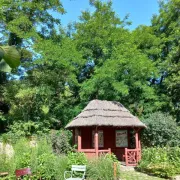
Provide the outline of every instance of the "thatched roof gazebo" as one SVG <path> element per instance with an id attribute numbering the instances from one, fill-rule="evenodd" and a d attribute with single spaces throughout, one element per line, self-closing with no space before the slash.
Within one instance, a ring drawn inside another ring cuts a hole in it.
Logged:
<path id="1" fill-rule="evenodd" d="M 139 132 L 141 129 L 146 127 L 138 118 L 134 116 L 121 104 L 119 102 L 111 101 L 92 100 L 89 103 L 80 114 L 71 121 L 66 127 L 73 130 L 73 135 L 75 144 L 78 144 L 78 151 L 86 153 L 88 157 L 97 156 L 102 153 L 109 153 L 113 152 L 117 156 L 119 160 L 126 160 L 126 165 L 136 165 L 140 158 L 141 150 Z"/>

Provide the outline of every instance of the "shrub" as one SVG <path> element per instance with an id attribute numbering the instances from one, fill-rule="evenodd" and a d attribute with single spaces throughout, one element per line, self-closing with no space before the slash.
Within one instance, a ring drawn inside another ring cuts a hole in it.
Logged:
<path id="1" fill-rule="evenodd" d="M 86 165 L 87 163 L 87 159 L 84 153 L 78 152 L 69 152 L 67 156 L 68 158 L 68 166 L 70 170 L 71 168 L 71 166 L 74 165 Z"/>
<path id="2" fill-rule="evenodd" d="M 119 162 L 115 154 L 111 153 L 110 155 L 109 153 L 105 155 L 105 158 L 110 160 L 114 162 Z"/>
<path id="3" fill-rule="evenodd" d="M 94 159 L 89 161 L 87 167 L 87 176 L 89 180 L 110 180 L 114 179 L 114 177 L 113 162 L 114 161 L 108 158 L 105 157 L 107 156 L 102 156 L 97 159 Z M 120 169 L 118 166 L 117 171 L 117 178 L 121 177 L 120 176 Z"/>
<path id="4" fill-rule="evenodd" d="M 162 147 L 167 145 L 172 146 L 180 146 L 180 131 L 178 128 L 177 124 L 174 119 L 170 115 L 161 113 L 162 112 L 157 112 L 152 114 L 147 118 L 142 121 L 146 124 L 147 128 L 142 131 L 141 138 L 143 145 L 147 147 L 157 146 L 161 146 Z"/>
<path id="5" fill-rule="evenodd" d="M 67 131 L 68 130 L 63 130 L 57 131 L 53 130 L 50 135 L 52 143 L 53 151 L 57 154 L 67 154 L 67 152 L 72 150 L 71 143 L 71 141 L 72 137 L 71 132 Z"/>
<path id="6" fill-rule="evenodd" d="M 180 173 L 180 148 L 178 147 L 162 147 L 164 148 L 157 147 L 159 148 L 150 148 L 144 149 L 142 155 L 142 159 L 139 164 L 138 167 L 139 170 L 154 174 L 161 177 L 170 177 Z"/>

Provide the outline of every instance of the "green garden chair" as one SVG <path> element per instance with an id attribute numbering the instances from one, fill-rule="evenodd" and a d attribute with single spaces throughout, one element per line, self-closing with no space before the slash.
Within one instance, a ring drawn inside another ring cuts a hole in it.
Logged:
<path id="1" fill-rule="evenodd" d="M 64 174 L 64 179 L 67 180 L 84 180 L 85 179 L 86 167 L 85 165 L 72 165 L 71 171 L 65 171 Z M 82 172 L 82 177 L 73 177 L 75 173 L 76 172 Z M 67 173 L 68 174 L 71 176 L 68 178 L 66 178 Z"/>

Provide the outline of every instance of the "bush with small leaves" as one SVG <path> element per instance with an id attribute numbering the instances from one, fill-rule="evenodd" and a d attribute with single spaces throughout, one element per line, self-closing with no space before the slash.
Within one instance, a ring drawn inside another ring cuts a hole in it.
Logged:
<path id="1" fill-rule="evenodd" d="M 143 145 L 144 146 L 149 147 L 156 146 L 160 146 L 162 147 L 167 145 L 172 147 L 175 146 L 180 146 L 180 130 L 178 127 L 176 122 L 173 118 L 173 117 L 167 114 L 164 114 L 160 112 L 155 112 L 157 113 L 150 114 L 148 118 L 147 118 L 142 121 L 146 124 L 147 128 L 142 131 L 141 138 Z"/>
<path id="2" fill-rule="evenodd" d="M 71 142 L 72 138 L 71 132 L 67 130 L 61 130 L 57 131 L 53 130 L 52 132 L 51 130 L 50 136 L 52 143 L 53 151 L 57 154 L 68 154 L 66 153 L 72 150 Z"/>
<path id="3" fill-rule="evenodd" d="M 71 166 L 74 165 L 86 165 L 87 163 L 87 159 L 84 153 L 78 152 L 68 152 L 68 156 L 67 154 L 68 160 L 68 166 L 70 170 L 71 168 Z"/>
<path id="4" fill-rule="evenodd" d="M 138 166 L 138 169 L 141 171 L 147 172 L 161 177 L 168 177 L 168 178 L 180 173 L 180 148 L 178 147 L 165 147 L 161 148 L 159 147 L 155 147 L 153 148 L 149 148 L 143 149 L 142 158 Z"/>

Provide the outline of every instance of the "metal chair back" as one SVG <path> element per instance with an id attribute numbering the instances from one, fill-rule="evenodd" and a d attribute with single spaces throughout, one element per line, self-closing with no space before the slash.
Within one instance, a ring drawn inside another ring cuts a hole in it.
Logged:
<path id="1" fill-rule="evenodd" d="M 32 173 L 31 174 L 31 169 L 29 168 L 22 168 L 24 169 L 20 169 L 15 171 L 16 177 L 20 177 L 26 175 L 31 175 Z"/>

